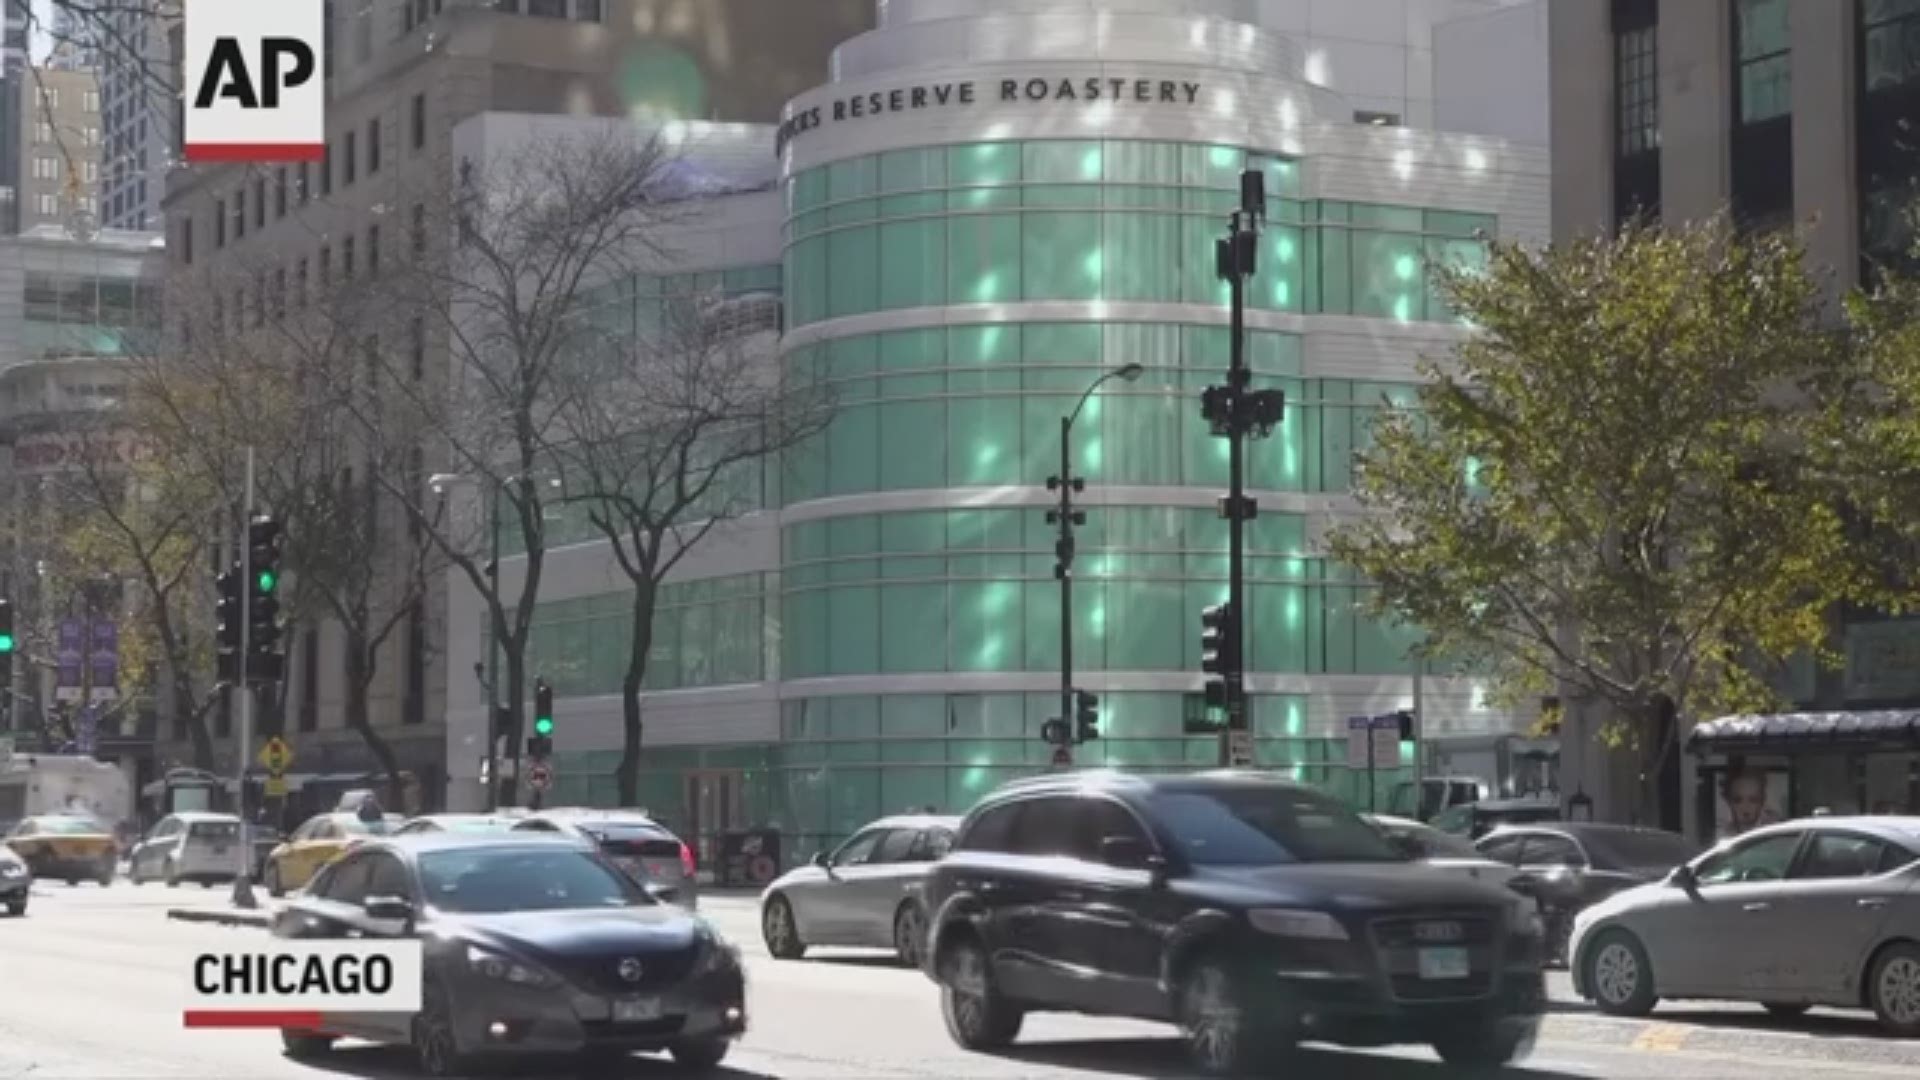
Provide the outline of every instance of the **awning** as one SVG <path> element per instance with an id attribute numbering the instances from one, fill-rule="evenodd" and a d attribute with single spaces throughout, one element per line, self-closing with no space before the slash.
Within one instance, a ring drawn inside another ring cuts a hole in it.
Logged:
<path id="1" fill-rule="evenodd" d="M 1698 724 L 1688 736 L 1687 747 L 1693 753 L 1783 752 L 1824 747 L 1876 748 L 1920 751 L 1920 710 L 1848 711 L 1727 716 Z"/>

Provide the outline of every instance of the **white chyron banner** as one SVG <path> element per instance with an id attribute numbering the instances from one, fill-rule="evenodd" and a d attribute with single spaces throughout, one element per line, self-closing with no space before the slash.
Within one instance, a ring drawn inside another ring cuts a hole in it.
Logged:
<path id="1" fill-rule="evenodd" d="M 416 1012 L 421 1008 L 424 967 L 422 943 L 417 940 L 310 941 L 269 939 L 253 943 L 239 941 L 186 955 L 186 1014 L 205 1013 L 304 1012 Z"/>

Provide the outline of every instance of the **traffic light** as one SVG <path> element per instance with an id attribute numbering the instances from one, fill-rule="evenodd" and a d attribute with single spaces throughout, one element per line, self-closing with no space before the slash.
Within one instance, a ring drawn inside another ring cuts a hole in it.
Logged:
<path id="1" fill-rule="evenodd" d="M 1209 708 L 1221 708 L 1226 706 L 1226 685 L 1224 678 L 1233 667 L 1239 654 L 1239 623 L 1236 610 L 1229 602 L 1208 607 L 1202 613 L 1202 670 L 1208 674 L 1222 677 L 1208 680 L 1205 685 L 1206 703 Z"/>
<path id="2" fill-rule="evenodd" d="M 237 682 L 241 675 L 241 655 L 243 588 L 241 567 L 237 564 L 217 577 L 216 624 L 217 676 L 221 682 Z"/>
<path id="3" fill-rule="evenodd" d="M 552 687 L 543 677 L 535 681 L 535 713 L 533 727 L 534 735 L 528 739 L 527 750 L 530 757 L 544 759 L 551 756 L 553 748 L 554 716 Z"/>
<path id="4" fill-rule="evenodd" d="M 282 629 L 280 619 L 279 587 L 281 578 L 280 563 L 284 540 L 283 527 L 273 518 L 264 516 L 253 519 L 248 528 L 248 646 L 247 676 L 253 682 L 279 682 L 284 675 L 284 662 L 281 652 Z"/>
<path id="5" fill-rule="evenodd" d="M 1055 717 L 1046 720 L 1043 724 L 1041 730 L 1041 737 L 1046 744 L 1057 747 L 1067 746 L 1071 740 L 1071 732 L 1069 723 L 1066 719 Z"/>
<path id="6" fill-rule="evenodd" d="M 10 600 L 0 599 L 0 657 L 5 657 L 10 659 L 16 648 L 16 642 L 12 604 Z"/>
<path id="7" fill-rule="evenodd" d="M 1098 722 L 1098 697 L 1089 691 L 1080 690 L 1075 692 L 1075 744 L 1082 744 L 1099 739 Z"/>

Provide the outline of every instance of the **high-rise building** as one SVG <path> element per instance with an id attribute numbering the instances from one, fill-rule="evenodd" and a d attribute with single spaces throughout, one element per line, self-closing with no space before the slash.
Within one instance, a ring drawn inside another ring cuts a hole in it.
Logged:
<path id="1" fill-rule="evenodd" d="M 871 0 L 809 0 L 801 5 L 732 0 L 665 5 L 648 0 L 396 0 L 390 3 L 329 3 L 327 153 L 319 162 L 279 166 L 214 165 L 173 169 L 164 208 L 173 276 L 185 295 L 210 287 L 239 288 L 258 305 L 266 274 L 293 287 L 363 271 L 380 259 L 381 238 L 396 246 L 409 218 L 439 220 L 407 202 L 455 182 L 454 128 L 482 112 L 613 117 L 650 121 L 772 122 L 784 101 L 826 77 L 831 47 L 873 23 Z M 423 799 L 440 802 L 446 747 L 442 727 L 447 689 L 444 597 L 392 638 L 378 668 L 393 675 L 375 686 L 370 708 L 403 769 L 421 778 Z M 288 731 L 300 739 L 302 765 L 318 772 L 349 773 L 372 765 L 361 739 L 345 726 L 343 703 L 334 690 L 342 661 L 338 627 L 301 628 L 292 660 Z M 422 360 L 420 371 L 441 371 L 445 365 Z"/>
<path id="2" fill-rule="evenodd" d="M 84 237 L 99 225 L 98 197 L 101 144 L 101 96 L 92 70 L 57 70 L 44 68 L 31 71 L 23 87 L 18 128 L 22 136 L 19 211 L 22 232 L 42 225 L 55 225 Z"/>
<path id="3" fill-rule="evenodd" d="M 101 59 L 99 18 L 106 17 L 90 8 L 82 8 L 61 4 L 53 6 L 48 27 L 51 47 L 43 65 L 59 70 L 97 70 Z"/>
<path id="4" fill-rule="evenodd" d="M 1201 389 L 1226 377 L 1229 316 L 1214 257 L 1246 168 L 1265 173 L 1268 216 L 1246 322 L 1254 386 L 1285 390 L 1285 421 L 1249 451 L 1259 516 L 1249 529 L 1247 635 L 1255 760 L 1367 804 L 1414 791 L 1414 754 L 1379 768 L 1349 766 L 1349 720 L 1422 704 L 1426 766 L 1496 780 L 1495 755 L 1528 729 L 1526 711 L 1492 707 L 1472 678 L 1419 676 L 1415 630 L 1361 611 L 1369 586 L 1327 557 L 1320 537 L 1351 504 L 1352 463 L 1383 403 L 1412 400 L 1421 357 L 1441 355 L 1469 333 L 1428 282 L 1429 260 L 1477 260 L 1487 236 L 1543 241 L 1549 225 L 1545 146 L 1434 128 L 1448 108 L 1518 132 L 1541 127 L 1524 109 L 1475 112 L 1484 85 L 1435 79 L 1433 4 L 1231 0 L 886 0 L 877 27 L 835 50 L 832 80 L 796 95 L 780 116 L 778 194 L 730 196 L 732 221 L 677 264 L 613 291 L 638 309 L 693 290 L 720 298 L 778 288 L 786 311 L 777 362 L 830 378 L 839 408 L 826 433 L 767 465 L 755 512 L 716 531 L 661 589 L 648 660 L 640 800 L 705 845 L 726 828 L 777 822 L 795 853 L 819 849 L 880 815 L 930 805 L 961 813 L 997 783 L 1047 766 L 1041 726 L 1059 713 L 1062 621 L 1071 633 L 1076 685 L 1098 694 L 1101 738 L 1076 750 L 1078 763 L 1159 771 L 1214 766 L 1219 750 L 1202 694 L 1200 612 L 1225 594 L 1225 450 L 1200 414 Z M 563 670 L 554 803 L 611 801 L 632 595 L 590 524 L 575 517 L 551 524 L 527 672 Z M 1072 611 L 1063 615 L 1047 488 L 1068 416 L 1074 472 L 1086 478 Z M 471 735 L 485 729 L 485 706 L 471 678 L 449 678 L 450 775 L 467 804 L 481 795 Z M 467 672 L 485 649 L 471 630 L 447 638 L 448 672 Z M 1544 97 L 1544 68 L 1519 63 L 1510 95 Z M 1539 23 L 1520 17 L 1498 29 L 1517 43 L 1540 37 Z M 1500 4 L 1448 8 L 1497 20 Z M 1134 363 L 1137 381 L 1099 380 Z M 458 625 L 477 624 L 469 592 Z"/>
<path id="5" fill-rule="evenodd" d="M 19 129 L 24 84 L 29 75 L 29 29 L 31 22 L 30 0 L 4 0 L 4 37 L 0 39 L 0 124 L 5 127 L 0 132 L 0 233 L 19 232 L 19 199 L 22 135 Z"/>
<path id="6" fill-rule="evenodd" d="M 179 59 L 173 48 L 182 13 L 179 0 L 144 0 L 140 3 L 107 7 L 91 18 L 107 20 L 97 64 L 100 85 L 102 146 L 98 192 L 99 216 L 109 228 L 163 232 L 162 203 L 178 137 L 176 101 Z"/>

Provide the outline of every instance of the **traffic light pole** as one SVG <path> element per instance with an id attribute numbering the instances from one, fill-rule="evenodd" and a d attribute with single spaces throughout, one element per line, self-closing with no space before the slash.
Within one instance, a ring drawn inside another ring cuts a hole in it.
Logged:
<path id="1" fill-rule="evenodd" d="M 1064 722 L 1070 723 L 1074 713 L 1072 623 L 1072 597 L 1074 545 L 1072 494 L 1073 488 L 1070 455 L 1070 436 L 1074 415 L 1061 416 L 1057 553 L 1057 573 L 1060 584 L 1060 647 L 1061 651 L 1060 710 L 1059 715 Z M 1072 765 L 1071 739 L 1060 748 L 1066 756 L 1066 765 Z"/>
<path id="2" fill-rule="evenodd" d="M 236 809 L 239 820 L 239 868 L 233 883 L 232 902 L 237 909 L 255 909 L 259 905 L 251 887 L 253 856 L 250 822 L 247 805 L 247 769 L 253 736 L 253 695 L 249 676 L 252 584 L 251 545 L 248 541 L 255 500 L 255 452 L 250 445 L 245 452 L 244 507 L 240 534 L 243 551 L 240 599 L 240 676 L 231 689 L 239 698 L 239 736 L 236 747 Z"/>
<path id="3" fill-rule="evenodd" d="M 1227 700 L 1227 729 L 1220 748 L 1220 764 L 1231 765 L 1230 744 L 1235 732 L 1247 730 L 1244 678 L 1245 595 L 1244 590 L 1244 525 L 1250 514 L 1245 495 L 1244 453 L 1245 429 L 1236 416 L 1229 438 L 1229 498 L 1227 507 L 1229 551 L 1229 602 L 1236 625 L 1227 662 L 1226 682 Z M 1230 355 L 1228 380 L 1237 404 L 1249 381 L 1245 352 L 1245 268 L 1236 264 L 1230 279 Z M 1233 218 L 1236 248 L 1240 239 L 1244 211 Z"/>

